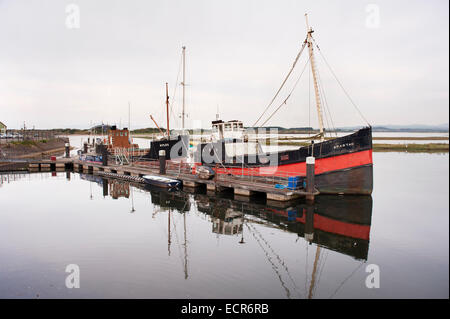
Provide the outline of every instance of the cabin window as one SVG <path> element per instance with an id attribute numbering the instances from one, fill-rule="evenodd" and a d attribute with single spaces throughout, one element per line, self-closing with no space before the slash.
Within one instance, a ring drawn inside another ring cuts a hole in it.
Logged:
<path id="1" fill-rule="evenodd" d="M 238 126 L 239 128 L 243 128 L 243 123 L 239 123 Z"/>
<path id="2" fill-rule="evenodd" d="M 119 136 L 119 133 L 117 131 L 116 136 Z"/>
<path id="3" fill-rule="evenodd" d="M 213 125 L 213 128 L 212 129 L 214 133 L 217 133 L 218 130 L 218 126 L 217 125 Z"/>
<path id="4" fill-rule="evenodd" d="M 237 123 L 233 123 L 233 130 L 237 130 L 238 126 Z"/>
<path id="5" fill-rule="evenodd" d="M 225 131 L 231 131 L 231 124 L 225 124 Z"/>
<path id="6" fill-rule="evenodd" d="M 120 132 L 120 136 L 123 136 L 123 132 Z"/>
<path id="7" fill-rule="evenodd" d="M 125 131 L 124 136 L 127 136 L 127 132 L 126 133 Z"/>

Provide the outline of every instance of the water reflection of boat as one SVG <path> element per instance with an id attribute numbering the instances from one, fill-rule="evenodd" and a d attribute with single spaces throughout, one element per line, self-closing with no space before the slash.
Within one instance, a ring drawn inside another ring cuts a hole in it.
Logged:
<path id="1" fill-rule="evenodd" d="M 92 182 L 94 182 L 101 186 L 103 185 L 103 178 L 97 175 L 87 174 L 80 173 L 80 177 L 82 180 L 86 180 Z"/>
<path id="2" fill-rule="evenodd" d="M 174 209 L 181 213 L 188 212 L 191 208 L 191 204 L 189 200 L 189 195 L 185 193 L 181 192 L 170 192 L 163 190 L 159 188 L 148 188 L 147 186 L 147 190 L 151 192 L 151 202 L 154 204 L 159 206 L 161 211 L 163 210 Z"/>
<path id="3" fill-rule="evenodd" d="M 266 222 L 269 227 L 278 227 L 288 231 L 296 233 L 307 241 L 350 256 L 362 260 L 367 260 L 369 245 L 372 209 L 372 198 L 368 196 L 348 196 L 344 197 L 326 196 L 319 196 L 315 204 L 310 206 L 300 201 L 284 208 L 274 206 L 270 203 L 256 203 L 244 202 L 212 196 L 196 194 L 195 197 L 199 211 L 206 213 L 213 218 L 213 223 L 220 225 L 215 219 L 222 219 L 222 227 L 227 228 L 223 225 L 229 224 L 231 220 L 227 218 L 233 210 L 236 216 L 245 216 L 246 221 L 252 216 L 257 217 Z M 236 227 L 236 223 L 233 219 L 234 227 Z M 221 229 L 217 225 L 217 230 Z M 243 230 L 241 225 L 239 229 Z"/>
<path id="4" fill-rule="evenodd" d="M 251 202 L 234 199 L 232 194 L 215 195 L 203 194 L 190 194 L 179 191 L 170 192 L 164 189 L 150 187 L 132 183 L 126 183 L 129 187 L 132 201 L 133 189 L 139 189 L 150 193 L 153 206 L 152 216 L 168 220 L 163 226 L 167 231 L 167 252 L 170 257 L 174 252 L 179 254 L 185 278 L 189 279 L 189 251 L 188 247 L 190 232 L 195 231 L 188 228 L 191 214 L 203 213 L 203 217 L 212 223 L 212 234 L 241 237 L 236 243 L 243 244 L 251 242 L 263 250 L 264 256 L 279 280 L 289 299 L 296 293 L 301 298 L 313 298 L 320 283 L 320 278 L 330 252 L 335 252 L 354 258 L 357 262 L 356 269 L 351 269 L 348 276 L 342 276 L 343 280 L 331 293 L 331 298 L 339 291 L 346 281 L 350 277 L 367 261 L 369 248 L 372 211 L 372 198 L 364 196 L 318 196 L 314 204 L 310 205 L 300 201 L 288 203 L 281 207 L 280 203 L 257 199 Z M 306 249 L 305 268 L 305 290 L 301 293 L 297 284 L 298 276 L 292 273 L 285 254 L 299 254 L 301 249 Z M 298 249 L 280 251 L 278 237 L 267 236 L 265 229 L 278 229 L 288 233 L 296 234 L 300 238 L 304 237 L 303 245 L 294 244 Z M 315 252 L 310 255 L 312 260 L 308 258 L 308 249 L 312 244 Z M 108 185 L 108 180 L 103 180 L 103 185 Z M 308 263 L 311 265 L 308 272 Z"/>
<path id="5" fill-rule="evenodd" d="M 222 216 L 214 216 L 212 222 L 213 220 L 213 232 L 215 233 L 229 235 L 233 235 L 238 234 L 242 232 L 243 224 L 243 214 L 232 209 L 228 207 Z"/>
<path id="6" fill-rule="evenodd" d="M 130 185 L 131 184 L 120 181 L 112 179 L 113 180 L 108 180 L 109 187 L 110 191 L 109 192 L 110 196 L 114 199 L 117 199 L 122 197 L 127 198 L 129 198 L 130 194 Z"/>
<path id="7" fill-rule="evenodd" d="M 167 190 L 163 190 L 159 188 L 150 189 L 147 187 L 151 194 L 151 202 L 160 207 L 153 212 L 153 217 L 158 213 L 162 211 L 166 211 L 168 220 L 167 221 L 168 233 L 167 231 L 168 239 L 168 255 L 170 256 L 171 252 L 172 238 L 172 234 L 174 230 L 177 235 L 176 222 L 172 215 L 172 210 L 174 209 L 178 211 L 178 213 L 182 214 L 183 220 L 183 226 L 184 242 L 182 245 L 179 241 L 178 235 L 175 236 L 179 246 L 183 246 L 184 253 L 183 262 L 182 260 L 184 275 L 187 280 L 189 276 L 188 271 L 188 261 L 187 232 L 186 215 L 191 209 L 190 195 L 189 194 L 177 191 L 169 192 Z"/>
<path id="8" fill-rule="evenodd" d="M 270 227 L 275 227 L 295 233 L 309 242 L 353 257 L 360 260 L 367 260 L 370 236 L 372 209 L 372 198 L 368 196 L 318 196 L 314 205 L 309 205 L 301 201 L 292 203 L 284 207 L 278 207 L 279 203 L 268 201 L 244 202 L 229 198 L 204 194 L 194 194 L 197 210 L 211 217 L 213 233 L 230 235 L 234 235 L 242 233 L 244 222 L 254 222 L 256 217 L 259 223 L 263 223 Z M 166 211 L 174 209 L 180 213 L 191 211 L 190 195 L 180 191 L 169 192 L 163 189 L 149 186 L 134 185 L 139 188 L 150 192 L 152 204 L 159 206 L 158 211 Z M 104 196 L 110 195 L 114 198 L 124 197 L 128 198 L 130 194 L 129 183 L 120 181 L 103 179 L 94 175 L 82 174 L 81 178 L 102 185 L 104 189 Z"/>
<path id="9" fill-rule="evenodd" d="M 275 250 L 270 239 L 261 232 L 256 224 L 263 224 L 267 227 L 278 228 L 295 233 L 304 238 L 307 243 L 306 248 L 313 243 L 316 245 L 310 280 L 305 282 L 305 291 L 302 297 L 310 299 L 314 297 L 330 250 L 338 252 L 352 257 L 359 261 L 357 266 L 337 287 L 331 295 L 332 298 L 350 277 L 367 261 L 369 246 L 372 209 L 372 198 L 364 196 L 337 197 L 333 196 L 319 196 L 314 205 L 299 202 L 283 208 L 272 206 L 276 203 L 253 203 L 238 201 L 231 199 L 205 195 L 196 195 L 198 210 L 212 216 L 214 225 L 218 223 L 215 219 L 222 218 L 221 223 L 236 227 L 236 225 L 230 225 L 230 222 L 237 224 L 238 219 L 226 220 L 230 213 L 234 211 L 235 216 L 241 216 L 242 220 L 240 227 L 242 237 L 239 243 L 244 243 L 243 225 L 264 253 L 277 276 L 288 298 L 292 297 L 293 289 L 300 295 L 286 262 Z M 219 230 L 227 228 L 213 227 L 213 232 L 227 233 Z M 289 288 L 289 280 L 293 284 L 293 288 Z M 308 272 L 306 268 L 306 276 Z"/>

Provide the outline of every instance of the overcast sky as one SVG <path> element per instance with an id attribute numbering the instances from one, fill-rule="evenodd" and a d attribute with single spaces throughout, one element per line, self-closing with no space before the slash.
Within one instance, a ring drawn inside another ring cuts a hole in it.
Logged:
<path id="1" fill-rule="evenodd" d="M 169 83 L 170 96 L 177 85 L 172 123 L 172 127 L 180 126 L 181 86 L 175 82 L 179 70 L 182 45 L 186 45 L 186 107 L 189 127 L 195 119 L 208 128 L 218 109 L 222 120 L 241 119 L 245 125 L 252 125 L 270 101 L 293 62 L 306 35 L 304 13 L 308 12 L 310 25 L 315 29 L 314 36 L 325 57 L 348 92 L 371 124 L 440 124 L 448 122 L 449 110 L 448 78 L 449 74 L 449 5 L 447 0 L 419 1 L 341 1 L 269 0 L 111 1 L 60 1 L 0 0 L 0 120 L 13 129 L 25 124 L 39 128 L 62 127 L 88 127 L 90 123 L 128 124 L 128 102 L 130 102 L 132 127 L 154 127 L 148 115 L 152 114 L 164 126 L 165 81 Z M 304 72 L 292 96 L 267 125 L 294 127 L 311 125 L 318 127 L 313 94 L 309 97 L 309 72 Z M 315 53 L 329 111 L 335 126 L 363 125 L 361 119 L 332 76 L 320 54 Z M 304 54 L 287 86 L 272 109 L 280 104 L 300 74 L 308 58 Z M 72 3 L 79 9 L 79 25 L 73 8 Z"/>

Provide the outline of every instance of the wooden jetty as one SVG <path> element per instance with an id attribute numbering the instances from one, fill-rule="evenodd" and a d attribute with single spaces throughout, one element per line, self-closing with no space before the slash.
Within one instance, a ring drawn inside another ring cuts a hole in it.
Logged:
<path id="1" fill-rule="evenodd" d="M 198 188 L 205 188 L 209 192 L 214 192 L 233 191 L 236 196 L 243 197 L 250 197 L 256 194 L 261 193 L 266 194 L 268 200 L 279 201 L 288 201 L 299 198 L 305 198 L 309 201 L 313 201 L 315 196 L 319 194 L 319 191 L 313 187 L 313 184 L 308 186 L 308 180 L 314 181 L 314 177 L 307 179 L 307 187 L 304 189 L 299 189 L 279 188 L 275 187 L 277 180 L 252 179 L 247 177 L 232 175 L 217 175 L 212 179 L 207 180 L 199 178 L 186 163 L 181 163 L 175 164 L 168 161 L 162 173 L 159 161 L 154 161 L 148 165 L 131 164 L 127 165 L 123 165 L 112 163 L 105 165 L 101 163 L 86 162 L 73 158 L 59 158 L 55 160 L 37 160 L 28 162 L 28 169 L 30 172 L 47 171 L 59 171 L 70 170 L 76 172 L 82 172 L 91 174 L 137 182 L 143 182 L 142 176 L 149 174 L 159 176 L 163 176 L 177 179 L 182 181 L 183 190 L 194 191 Z"/>

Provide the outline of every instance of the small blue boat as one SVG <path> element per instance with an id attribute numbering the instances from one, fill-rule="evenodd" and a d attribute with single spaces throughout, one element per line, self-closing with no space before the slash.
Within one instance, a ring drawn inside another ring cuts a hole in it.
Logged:
<path id="1" fill-rule="evenodd" d="M 165 188 L 177 188 L 181 186 L 181 181 L 179 180 L 165 177 L 153 175 L 145 175 L 141 178 L 143 178 L 146 184 Z"/>

